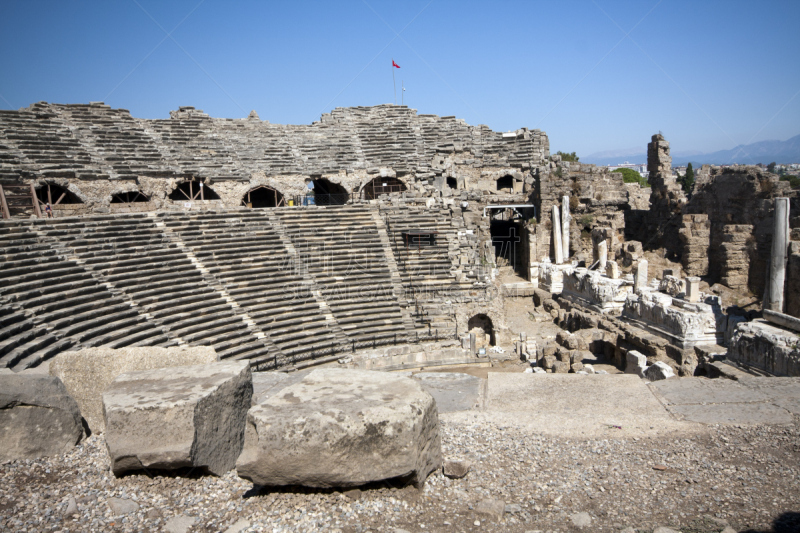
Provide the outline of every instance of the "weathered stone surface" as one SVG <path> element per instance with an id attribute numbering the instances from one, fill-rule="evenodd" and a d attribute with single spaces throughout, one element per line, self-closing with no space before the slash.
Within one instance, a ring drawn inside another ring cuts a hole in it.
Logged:
<path id="1" fill-rule="evenodd" d="M 136 502 L 126 498 L 110 498 L 107 503 L 111 511 L 114 516 L 121 516 L 135 512 L 139 509 L 139 504 Z"/>
<path id="2" fill-rule="evenodd" d="M 67 452 L 79 442 L 83 435 L 80 412 L 77 403 L 68 394 L 62 382 L 56 377 L 34 374 L 20 374 L 4 370 L 0 375 L 0 461 L 22 459 L 32 459 L 42 456 L 56 455 Z"/>
<path id="3" fill-rule="evenodd" d="M 738 322 L 730 338 L 727 357 L 731 360 L 758 368 L 779 376 L 800 376 L 800 334 L 774 325 L 762 320 L 757 320 L 750 322 Z"/>
<path id="4" fill-rule="evenodd" d="M 465 477 L 469 472 L 471 468 L 471 462 L 467 460 L 445 460 L 443 463 L 443 474 L 449 478 L 458 479 Z"/>
<path id="5" fill-rule="evenodd" d="M 646 356 L 635 350 L 627 351 L 626 358 L 626 363 L 625 374 L 633 374 L 642 375 L 647 365 Z"/>
<path id="6" fill-rule="evenodd" d="M 675 376 L 674 372 L 670 366 L 666 363 L 661 361 L 657 361 L 645 370 L 644 374 L 647 379 L 651 381 L 657 381 L 667 379 Z"/>
<path id="7" fill-rule="evenodd" d="M 552 367 L 553 373 L 568 373 L 571 366 L 569 362 L 556 361 Z"/>
<path id="8" fill-rule="evenodd" d="M 237 471 L 240 476 L 257 484 L 270 486 L 297 485 L 316 487 L 348 487 L 391 478 L 404 477 L 420 486 L 430 473 L 441 466 L 441 443 L 438 431 L 438 415 L 435 401 L 415 380 L 386 373 L 356 370 L 318 369 L 311 372 L 301 381 L 287 387 L 252 408 L 248 414 L 244 449 L 237 462 Z"/>
<path id="9" fill-rule="evenodd" d="M 83 416 L 92 432 L 99 432 L 104 430 L 102 403 L 102 394 L 118 375 L 128 372 L 161 368 L 211 363 L 217 360 L 217 355 L 213 348 L 208 346 L 163 348 L 155 347 L 130 347 L 115 349 L 100 347 L 62 353 L 56 356 L 50 364 L 50 374 L 59 377 L 77 403 Z"/>
<path id="10" fill-rule="evenodd" d="M 144 468 L 173 469 L 184 467 L 201 467 L 214 474 L 220 475 L 233 468 L 243 445 L 245 421 L 252 394 L 251 374 L 248 362 L 237 361 L 171 368 L 168 373 L 158 369 L 127 373 L 117 377 L 103 395 L 107 445 L 114 473 L 118 475 L 122 472 Z"/>

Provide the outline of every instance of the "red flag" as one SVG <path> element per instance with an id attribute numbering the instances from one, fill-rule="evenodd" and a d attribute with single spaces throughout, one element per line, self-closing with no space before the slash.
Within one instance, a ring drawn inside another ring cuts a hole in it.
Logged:
<path id="1" fill-rule="evenodd" d="M 393 59 L 392 58 L 392 63 L 393 67 L 400 68 L 401 68 L 400 66 L 395 63 Z"/>

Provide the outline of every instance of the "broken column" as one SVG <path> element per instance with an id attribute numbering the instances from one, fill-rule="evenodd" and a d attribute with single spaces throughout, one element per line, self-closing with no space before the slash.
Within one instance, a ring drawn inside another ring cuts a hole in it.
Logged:
<path id="1" fill-rule="evenodd" d="M 764 298 L 765 308 L 782 313 L 783 309 L 785 276 L 788 257 L 787 251 L 789 242 L 789 198 L 774 198 L 774 221 L 767 293 Z"/>
<path id="2" fill-rule="evenodd" d="M 555 254 L 555 264 L 561 264 L 564 262 L 562 242 L 561 226 L 559 216 L 559 209 L 557 205 L 552 205 L 552 225 Z"/>
<path id="3" fill-rule="evenodd" d="M 569 249 L 570 245 L 570 225 L 571 217 L 569 205 L 569 196 L 566 195 L 562 197 L 561 227 L 562 235 L 562 243 L 563 257 L 565 261 L 569 261 L 570 253 Z"/>
<path id="4" fill-rule="evenodd" d="M 608 257 L 608 245 L 606 240 L 603 240 L 598 243 L 597 247 L 598 251 L 598 260 L 599 262 L 598 269 L 602 271 L 606 269 Z"/>
<path id="5" fill-rule="evenodd" d="M 647 287 L 648 279 L 648 260 L 643 259 L 638 262 L 634 275 L 634 292 Z"/>
<path id="6" fill-rule="evenodd" d="M 685 279 L 686 283 L 686 297 L 689 302 L 695 303 L 699 301 L 700 287 L 700 277 L 688 277 Z"/>
<path id="7" fill-rule="evenodd" d="M 609 278 L 614 279 L 618 279 L 620 274 L 618 263 L 615 261 L 608 261 L 606 267 L 606 274 Z"/>

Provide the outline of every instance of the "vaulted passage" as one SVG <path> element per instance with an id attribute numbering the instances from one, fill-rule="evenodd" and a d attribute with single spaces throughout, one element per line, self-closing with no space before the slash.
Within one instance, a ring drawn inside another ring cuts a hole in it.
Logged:
<path id="1" fill-rule="evenodd" d="M 487 346 L 494 346 L 496 341 L 492 320 L 485 314 L 478 314 L 469 319 L 468 324 L 468 331 L 471 333 L 476 333 L 476 346 L 479 348 Z M 483 334 L 483 338 L 481 338 L 481 333 Z"/>
<path id="2" fill-rule="evenodd" d="M 285 205 L 284 195 L 280 192 L 272 188 L 264 186 L 260 186 L 248 191 L 244 196 L 242 200 L 242 204 L 247 207 L 254 208 L 267 208 L 280 207 Z"/>
<path id="3" fill-rule="evenodd" d="M 497 191 L 500 191 L 509 193 L 513 193 L 513 188 L 514 180 L 512 176 L 508 175 L 499 178 L 496 182 L 496 187 Z"/>
<path id="4" fill-rule="evenodd" d="M 520 227 L 516 221 L 512 220 L 491 220 L 490 225 L 490 230 L 496 263 L 498 267 L 509 266 L 513 267 L 516 272 L 524 277 L 525 266 L 524 247 L 522 241 Z"/>
<path id="5" fill-rule="evenodd" d="M 407 189 L 404 183 L 400 180 L 396 178 L 385 177 L 376 177 L 365 185 L 362 190 L 365 198 L 369 200 L 374 199 L 381 195 L 406 191 Z"/>
<path id="6" fill-rule="evenodd" d="M 48 203 L 52 205 L 71 204 L 83 204 L 82 200 L 65 188 L 58 185 L 46 183 L 45 185 L 36 189 L 37 198 L 43 203 Z"/>
<path id="7" fill-rule="evenodd" d="M 210 187 L 199 181 L 193 180 L 188 180 L 179 184 L 169 195 L 169 199 L 175 201 L 219 200 L 220 199 L 216 192 Z"/>
<path id="8" fill-rule="evenodd" d="M 317 205 L 343 205 L 347 203 L 349 199 L 349 194 L 343 186 L 331 182 L 323 177 L 312 180 L 313 188 L 312 194 L 314 199 L 313 203 Z"/>
<path id="9" fill-rule="evenodd" d="M 448 177 L 446 180 L 447 186 L 452 189 L 457 189 L 457 179 L 453 177 Z"/>
<path id="10" fill-rule="evenodd" d="M 132 191 L 115 194 L 113 195 L 111 201 L 112 204 L 117 204 L 121 203 L 125 204 L 141 202 L 148 202 L 149 198 L 141 192 L 137 191 Z"/>

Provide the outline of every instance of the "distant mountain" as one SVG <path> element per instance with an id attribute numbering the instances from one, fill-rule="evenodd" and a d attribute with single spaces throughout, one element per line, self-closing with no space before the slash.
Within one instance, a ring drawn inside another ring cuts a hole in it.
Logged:
<path id="1" fill-rule="evenodd" d="M 729 150 L 725 150 L 709 153 L 703 153 L 695 151 L 672 152 L 672 162 L 674 166 L 685 166 L 689 161 L 696 167 L 705 164 L 723 165 L 736 163 L 754 165 L 758 163 L 768 164 L 773 161 L 780 164 L 796 163 L 800 162 L 800 134 L 785 141 L 770 140 L 757 142 L 747 145 L 741 145 Z M 646 163 L 646 151 L 642 149 L 629 149 L 598 152 L 581 158 L 579 161 L 599 165 L 616 165 L 627 161 L 631 163 Z"/>

